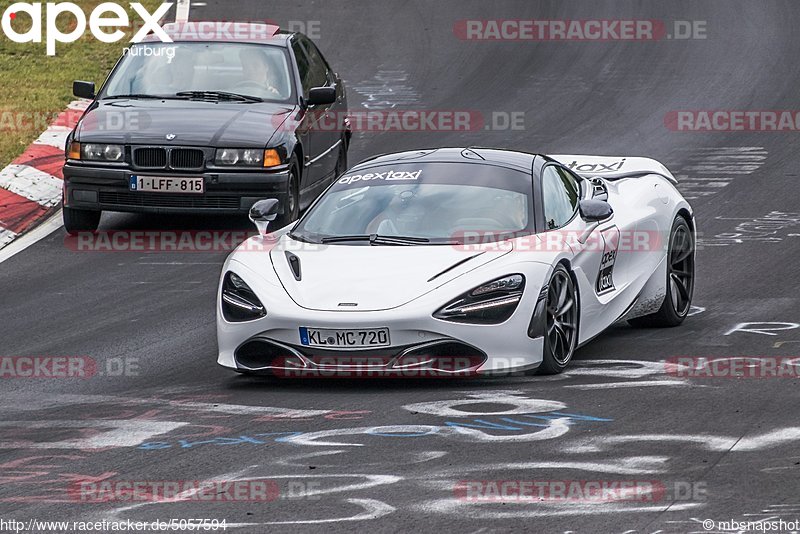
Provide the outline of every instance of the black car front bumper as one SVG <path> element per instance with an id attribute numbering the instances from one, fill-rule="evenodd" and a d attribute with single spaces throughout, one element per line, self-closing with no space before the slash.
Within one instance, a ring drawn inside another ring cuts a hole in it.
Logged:
<path id="1" fill-rule="evenodd" d="M 255 202 L 267 198 L 279 199 L 282 214 L 287 198 L 287 185 L 289 178 L 289 169 L 277 169 L 273 172 L 209 171 L 199 173 L 167 171 L 136 171 L 126 168 L 97 167 L 67 162 L 63 168 L 64 182 L 64 206 L 72 208 L 99 211 L 140 212 L 145 213 L 246 213 Z M 205 192 L 201 194 L 165 193 L 131 191 L 129 185 L 131 175 L 150 175 L 184 177 L 193 176 L 203 176 Z"/>

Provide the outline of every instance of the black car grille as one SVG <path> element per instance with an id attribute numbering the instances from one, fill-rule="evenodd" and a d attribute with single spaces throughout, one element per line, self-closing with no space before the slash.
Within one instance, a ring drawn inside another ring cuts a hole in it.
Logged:
<path id="1" fill-rule="evenodd" d="M 100 203 L 111 205 L 174 208 L 206 208 L 229 209 L 240 209 L 240 200 L 238 196 L 207 195 L 186 195 L 166 193 L 108 192 L 101 191 L 99 196 Z"/>
<path id="2" fill-rule="evenodd" d="M 362 351 L 344 351 L 340 349 L 328 350 L 304 346 L 284 347 L 267 339 L 256 337 L 249 340 L 239 347 L 234 354 L 238 367 L 254 370 L 264 370 L 267 366 L 292 369 L 301 363 L 295 354 L 300 354 L 323 370 L 317 376 L 335 376 L 324 372 L 337 369 L 338 376 L 357 376 L 361 372 L 382 371 L 388 376 L 398 373 L 406 373 L 402 376 L 414 376 L 419 361 L 429 362 L 423 367 L 431 372 L 430 376 L 448 376 L 448 372 L 458 372 L 462 375 L 468 375 L 487 361 L 487 355 L 475 347 L 454 340 L 430 344 L 426 343 Z M 416 366 L 408 368 L 391 368 L 392 363 Z M 315 370 L 305 369 L 313 376 Z M 420 371 L 419 376 L 426 376 L 424 371 Z M 293 376 L 285 373 L 281 376 Z"/>
<path id="3" fill-rule="evenodd" d="M 146 168 L 165 168 L 167 164 L 167 156 L 166 149 L 162 148 L 138 148 L 134 150 L 133 154 L 134 166 Z"/>
<path id="4" fill-rule="evenodd" d="M 204 161 L 204 155 L 203 150 L 178 148 L 179 149 L 173 149 L 170 153 L 170 166 L 174 169 L 202 169 Z"/>
<path id="5" fill-rule="evenodd" d="M 169 164 L 169 168 L 177 170 L 202 170 L 204 165 L 204 153 L 202 149 L 186 148 L 144 147 L 133 149 L 133 162 L 136 167 L 151 169 L 166 169 Z"/>

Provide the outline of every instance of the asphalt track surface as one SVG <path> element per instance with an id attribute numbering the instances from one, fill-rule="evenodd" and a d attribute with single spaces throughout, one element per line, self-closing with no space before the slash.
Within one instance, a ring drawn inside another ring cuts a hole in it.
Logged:
<path id="1" fill-rule="evenodd" d="M 473 381 L 299 381 L 246 378 L 215 365 L 214 296 L 224 253 L 78 253 L 67 249 L 61 229 L 0 266 L 0 355 L 86 355 L 98 361 L 138 361 L 138 373 L 82 379 L 1 381 L 0 517 L 20 519 L 123 519 L 224 518 L 240 532 L 370 531 L 705 532 L 700 520 L 800 519 L 800 390 L 797 379 L 708 379 L 671 377 L 660 362 L 674 356 L 794 356 L 800 346 L 800 330 L 788 328 L 769 335 L 731 330 L 740 322 L 800 323 L 798 292 L 798 133 L 673 132 L 663 124 L 667 112 L 688 109 L 796 109 L 800 10 L 792 1 L 613 1 L 269 2 L 250 0 L 210 0 L 191 9 L 191 19 L 265 18 L 318 23 L 320 46 L 348 83 L 351 107 L 525 112 L 524 129 L 513 131 L 358 133 L 352 142 L 351 163 L 372 154 L 419 147 L 472 145 L 501 146 L 535 152 L 646 155 L 662 160 L 683 179 L 682 189 L 691 197 L 704 245 L 699 251 L 694 313 L 681 328 L 638 331 L 622 323 L 580 350 L 569 372 L 554 378 L 514 377 Z M 457 19 L 638 19 L 707 20 L 707 39 L 642 42 L 475 42 L 458 40 L 452 30 Z M 70 481 L 90 477 L 115 481 L 269 479 L 279 484 L 282 496 L 271 502 L 77 503 L 66 494 Z M 459 480 L 657 481 L 667 490 L 653 500 L 614 502 L 465 502 L 453 490 Z M 239 220 L 105 215 L 101 229 L 249 228 Z M 452 432 L 452 423 L 473 425 L 474 433 Z M 687 485 L 698 490 L 688 498 L 674 493 Z"/>

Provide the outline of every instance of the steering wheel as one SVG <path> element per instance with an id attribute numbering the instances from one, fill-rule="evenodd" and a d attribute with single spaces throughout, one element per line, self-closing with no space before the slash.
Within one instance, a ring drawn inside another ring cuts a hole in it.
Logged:
<path id="1" fill-rule="evenodd" d="M 250 80 L 243 80 L 234 85 L 233 89 L 238 91 L 241 90 L 251 89 L 255 89 L 257 93 L 261 93 L 265 87 L 263 84 Z"/>
<path id="2" fill-rule="evenodd" d="M 245 92 L 253 96 L 258 96 L 262 95 L 265 88 L 269 94 L 266 98 L 274 97 L 275 98 L 283 98 L 283 96 L 278 89 L 271 85 L 264 85 L 260 83 L 249 80 L 245 80 L 234 85 L 233 90 L 235 92 Z"/>

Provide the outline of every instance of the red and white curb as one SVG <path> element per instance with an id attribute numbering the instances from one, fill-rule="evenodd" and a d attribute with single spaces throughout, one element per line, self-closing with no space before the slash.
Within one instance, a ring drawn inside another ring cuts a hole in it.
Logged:
<path id="1" fill-rule="evenodd" d="M 24 152 L 9 165 L 0 171 L 0 249 L 13 241 L 24 232 L 30 229 L 47 216 L 60 205 L 63 182 L 62 170 L 64 162 L 64 150 L 67 136 L 77 123 L 83 111 L 88 105 L 90 101 L 74 101 L 56 119 Z"/>

